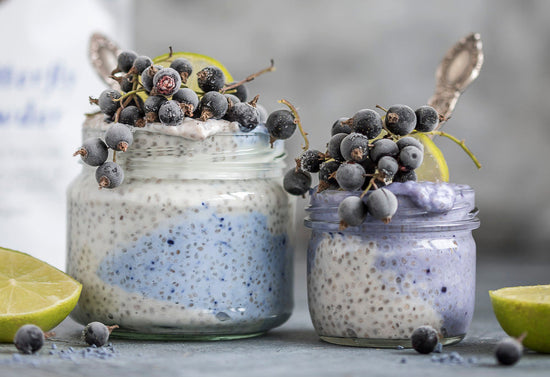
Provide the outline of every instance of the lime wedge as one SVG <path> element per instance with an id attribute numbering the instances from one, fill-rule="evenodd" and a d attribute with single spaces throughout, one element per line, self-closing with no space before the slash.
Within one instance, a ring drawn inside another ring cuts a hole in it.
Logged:
<path id="1" fill-rule="evenodd" d="M 417 138 L 424 146 L 424 157 L 422 165 L 415 170 L 419 181 L 449 182 L 449 169 L 441 151 L 431 139 L 422 133 L 416 133 L 412 135 Z"/>
<path id="2" fill-rule="evenodd" d="M 196 73 L 208 66 L 215 66 L 221 69 L 224 74 L 226 79 L 226 83 L 230 83 L 234 81 L 231 75 L 225 67 L 218 61 L 210 57 L 196 53 L 186 52 L 174 52 L 171 57 L 167 54 L 161 55 L 153 59 L 153 63 L 161 65 L 165 67 L 169 67 L 172 61 L 177 58 L 185 58 L 193 65 L 193 71 L 187 81 L 187 86 L 196 92 L 202 92 L 198 86 Z"/>
<path id="3" fill-rule="evenodd" d="M 44 331 L 48 331 L 55 327 L 70 313 L 77 303 L 82 287 L 80 283 L 59 270 L 29 255 L 0 247 L 0 342 L 12 342 L 15 334 L 19 327 L 26 324 L 35 324 Z"/>
<path id="4" fill-rule="evenodd" d="M 523 345 L 533 350 L 545 353 L 550 353 L 550 285 L 538 285 L 536 286 L 523 286 L 504 288 L 493 291 L 489 291 L 495 315 L 503 330 L 510 336 L 517 337 L 525 333 L 527 334 L 523 341 Z"/>

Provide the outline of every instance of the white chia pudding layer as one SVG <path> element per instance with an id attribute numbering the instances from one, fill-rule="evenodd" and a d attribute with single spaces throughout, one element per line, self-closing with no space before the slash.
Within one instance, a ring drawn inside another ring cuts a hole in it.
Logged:
<path id="1" fill-rule="evenodd" d="M 71 185 L 68 196 L 68 252 L 67 271 L 83 284 L 82 295 L 72 317 L 82 324 L 95 320 L 119 325 L 123 329 L 142 333 L 199 334 L 241 334 L 265 331 L 283 323 L 289 316 L 292 309 L 292 250 L 289 233 L 292 228 L 291 201 L 280 185 L 283 150 L 282 143 L 270 148 L 268 135 L 261 130 L 246 134 L 235 131 L 233 124 L 223 121 L 210 121 L 218 131 L 189 140 L 189 121 L 207 130 L 206 126 L 190 119 L 181 126 L 170 127 L 153 124 L 135 131 L 133 143 L 126 153 L 117 152 L 116 159 L 124 170 L 125 179 L 122 185 L 112 190 L 98 190 L 93 168 L 85 166 L 81 174 Z M 84 125 L 84 138 L 101 135 L 108 126 L 99 117 L 93 117 Z"/>
<path id="2" fill-rule="evenodd" d="M 399 197 L 399 211 L 388 226 L 372 218 L 361 226 L 339 231 L 335 215 L 337 204 L 348 194 L 327 192 L 313 195 L 308 226 L 314 228 L 308 251 L 308 299 L 311 319 L 319 336 L 343 338 L 408 339 L 416 327 L 430 324 L 446 338 L 460 337 L 465 334 L 472 318 L 474 307 L 476 246 L 470 231 L 478 225 L 473 204 L 473 191 L 465 186 L 444 185 L 438 195 L 449 196 L 452 210 L 435 213 L 419 207 L 419 197 L 412 194 L 427 189 L 432 191 L 431 183 L 394 184 L 387 186 Z"/>

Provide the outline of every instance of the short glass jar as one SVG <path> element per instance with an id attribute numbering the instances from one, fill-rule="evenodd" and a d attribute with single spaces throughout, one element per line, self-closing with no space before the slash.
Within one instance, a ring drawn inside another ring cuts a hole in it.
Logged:
<path id="1" fill-rule="evenodd" d="M 339 229 L 338 205 L 346 196 L 361 194 L 330 190 L 312 194 L 305 225 L 313 230 L 308 249 L 308 301 L 311 318 L 317 333 L 324 341 L 344 345 L 370 347 L 411 347 L 410 336 L 418 326 L 430 325 L 440 332 L 442 345 L 457 343 L 464 338 L 473 316 L 475 296 L 476 246 L 471 232 L 480 226 L 474 202 L 474 191 L 467 186 L 425 182 L 392 183 L 386 187 L 396 194 L 399 203 L 396 215 L 386 224 L 369 216 L 362 225 Z"/>
<path id="2" fill-rule="evenodd" d="M 67 272 L 83 284 L 82 296 L 71 317 L 82 324 L 97 321 L 121 326 L 113 334 L 119 337 L 150 339 L 203 339 L 208 340 L 242 338 L 258 335 L 285 322 L 290 316 L 293 304 L 292 291 L 293 252 L 289 232 L 292 228 L 292 203 L 281 185 L 284 153 L 282 142 L 270 147 L 268 134 L 260 127 L 251 133 L 227 132 L 225 121 L 208 121 L 209 132 L 216 130 L 215 134 L 202 139 L 199 134 L 204 131 L 205 123 L 187 118 L 182 126 L 171 127 L 155 124 L 135 130 L 133 143 L 126 153 L 117 152 L 116 159 L 126 173 L 122 185 L 114 189 L 98 189 L 94 168 L 85 165 L 68 190 L 68 243 Z M 102 137 L 108 125 L 99 116 L 85 122 L 82 138 Z M 185 138 L 194 128 L 197 141 Z"/>

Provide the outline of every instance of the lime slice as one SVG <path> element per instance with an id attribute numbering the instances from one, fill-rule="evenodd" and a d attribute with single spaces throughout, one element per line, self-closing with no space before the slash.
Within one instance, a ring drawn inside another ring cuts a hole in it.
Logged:
<path id="1" fill-rule="evenodd" d="M 225 67 L 218 61 L 210 57 L 196 53 L 186 52 L 174 52 L 170 58 L 168 54 L 161 55 L 153 59 L 153 63 L 161 65 L 165 67 L 169 67 L 172 61 L 177 58 L 185 58 L 193 65 L 193 71 L 187 81 L 187 86 L 196 92 L 201 92 L 201 90 L 198 86 L 196 73 L 208 66 L 215 66 L 221 69 L 225 76 L 226 83 L 230 83 L 234 81 L 231 75 Z"/>
<path id="2" fill-rule="evenodd" d="M 56 326 L 70 313 L 77 303 L 82 287 L 80 283 L 59 270 L 29 255 L 0 247 L 0 342 L 12 342 L 15 334 L 19 327 L 26 324 L 34 324 L 38 326 L 44 331 L 48 331 Z"/>
<path id="3" fill-rule="evenodd" d="M 424 157 L 422 165 L 415 170 L 419 181 L 432 181 L 449 182 L 449 169 L 441 151 L 431 139 L 425 135 L 420 133 L 416 133 L 412 135 L 421 141 L 420 142 L 424 145 Z"/>
<path id="4" fill-rule="evenodd" d="M 550 353 L 550 285 L 539 285 L 535 286 L 523 286 L 504 288 L 493 291 L 489 291 L 495 316 L 503 329 L 509 336 L 518 337 L 526 332 L 526 336 L 523 342 L 524 346 L 539 352 Z"/>

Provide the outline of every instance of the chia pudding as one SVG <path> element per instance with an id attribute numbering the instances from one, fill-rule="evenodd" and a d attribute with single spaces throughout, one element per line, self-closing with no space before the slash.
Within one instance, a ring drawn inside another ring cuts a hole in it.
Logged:
<path id="1" fill-rule="evenodd" d="M 260 126 L 248 133 L 239 132 L 237 124 L 221 120 L 202 121 L 186 118 L 181 125 L 169 127 L 154 123 L 135 130 L 133 146 L 126 153 L 117 153 L 116 159 L 126 173 L 123 184 L 112 190 L 98 190 L 93 168 L 84 165 L 82 173 L 71 185 L 68 192 L 68 247 L 67 272 L 83 284 L 82 296 L 71 316 L 82 324 L 97 321 L 121 326 L 114 336 L 161 338 L 219 339 L 257 335 L 286 321 L 292 311 L 292 246 L 288 231 L 292 229 L 291 202 L 281 186 L 284 151 L 282 142 L 275 142 L 272 149 L 267 132 Z M 88 119 L 83 126 L 83 138 L 102 136 L 108 126 L 99 115 Z"/>
<path id="2" fill-rule="evenodd" d="M 398 210 L 388 225 L 369 216 L 362 225 L 339 230 L 338 205 L 347 195 L 361 195 L 356 192 L 328 190 L 311 194 L 311 204 L 308 209 L 309 216 L 304 223 L 313 230 L 308 250 L 308 302 L 312 321 L 317 332 L 323 340 L 339 344 L 381 347 L 410 346 L 410 337 L 415 328 L 429 324 L 440 332 L 443 344 L 451 344 L 459 341 L 465 336 L 474 312 L 476 246 L 471 231 L 479 226 L 474 200 L 474 191 L 466 185 L 426 182 L 412 182 L 395 183 L 385 186 L 398 197 Z"/>

